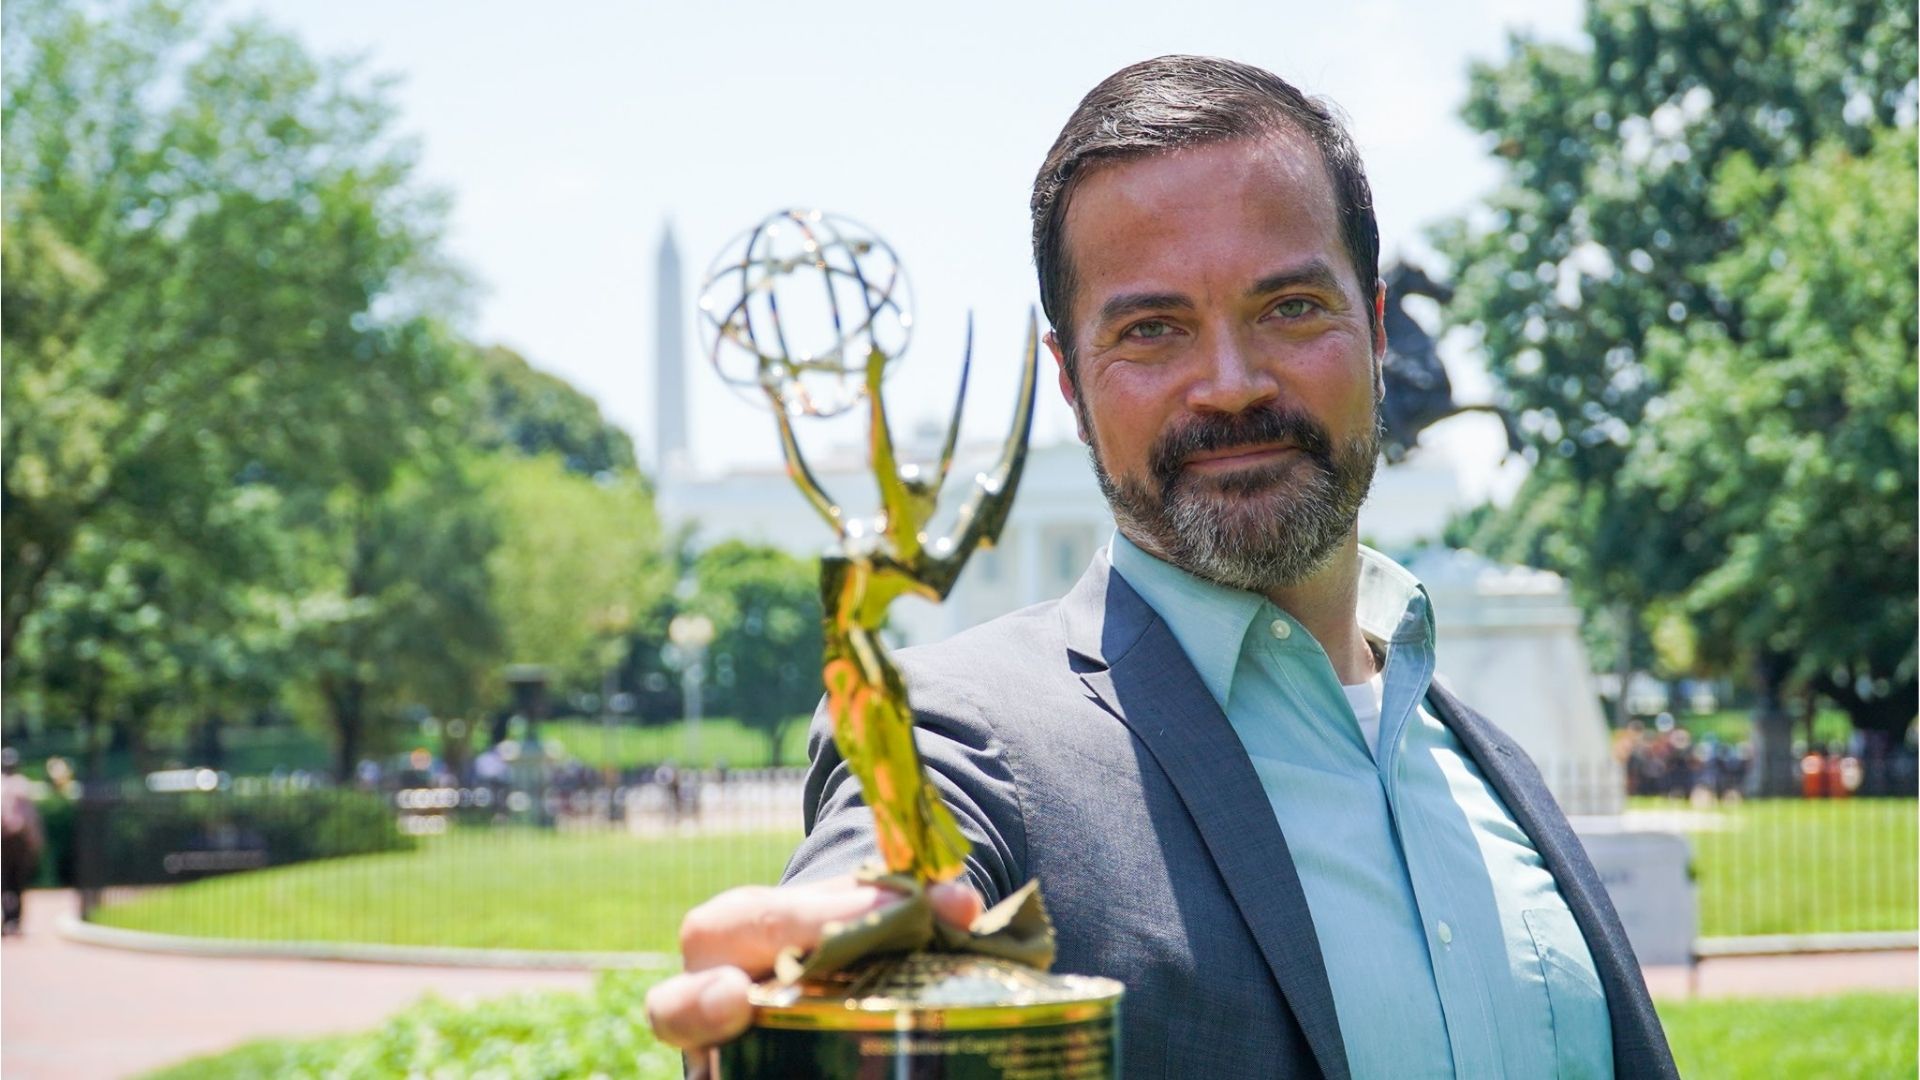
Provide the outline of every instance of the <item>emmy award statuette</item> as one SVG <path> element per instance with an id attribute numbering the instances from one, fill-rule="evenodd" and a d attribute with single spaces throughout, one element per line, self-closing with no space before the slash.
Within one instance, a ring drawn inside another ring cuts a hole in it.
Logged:
<path id="1" fill-rule="evenodd" d="M 713 1051 L 715 1077 L 974 1078 L 1104 1078 L 1118 1075 L 1120 983 L 1107 978 L 1050 974 L 1054 936 L 1035 882 L 1029 882 L 961 931 L 935 919 L 924 888 L 961 875 L 970 843 L 928 779 L 914 744 L 907 689 L 879 636 L 890 602 L 909 592 L 937 602 L 948 596 L 969 556 L 996 540 L 1009 512 L 1025 458 L 1037 380 L 1037 327 L 1031 314 L 1016 419 L 992 473 L 980 475 L 943 536 L 927 531 L 953 459 L 971 355 L 971 329 L 958 399 L 937 460 L 929 469 L 899 462 L 881 391 L 883 377 L 906 349 L 913 322 L 904 274 L 887 243 L 853 222 L 815 210 L 788 210 L 771 215 L 732 244 L 710 270 L 699 297 L 714 366 L 726 381 L 771 406 L 790 476 L 836 537 L 820 568 L 825 636 L 823 677 L 835 742 L 872 813 L 879 857 L 861 876 L 904 893 L 903 900 L 850 924 L 831 926 L 815 951 L 781 956 L 775 977 L 754 987 L 755 1024 L 737 1040 Z M 828 495 L 803 458 L 793 421 L 843 412 L 864 404 L 880 510 L 871 518 L 852 517 Z"/>

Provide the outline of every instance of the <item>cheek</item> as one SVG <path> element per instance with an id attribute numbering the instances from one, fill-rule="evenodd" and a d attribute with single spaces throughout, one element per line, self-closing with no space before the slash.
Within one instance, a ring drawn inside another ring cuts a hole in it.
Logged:
<path id="1" fill-rule="evenodd" d="M 1177 389 L 1169 383 L 1167 369 L 1136 365 L 1117 365 L 1103 370 L 1097 384 L 1091 380 L 1082 387 L 1095 442 L 1110 470 L 1121 471 L 1145 459 L 1149 449 L 1169 422 L 1168 403 L 1179 401 Z"/>
<path id="2" fill-rule="evenodd" d="M 1305 350 L 1295 355 L 1291 362 L 1296 392 L 1313 403 L 1317 410 L 1331 414 L 1356 416 L 1362 421 L 1371 416 L 1376 399 L 1374 362 L 1369 350 L 1352 348 L 1349 342 L 1327 342 L 1326 347 Z"/>

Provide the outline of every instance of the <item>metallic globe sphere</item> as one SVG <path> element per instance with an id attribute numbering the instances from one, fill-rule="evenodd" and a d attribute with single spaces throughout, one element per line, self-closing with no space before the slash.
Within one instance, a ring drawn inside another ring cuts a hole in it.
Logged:
<path id="1" fill-rule="evenodd" d="M 827 416 L 849 409 L 864 398 L 869 361 L 877 352 L 886 366 L 899 359 L 909 345 L 912 323 L 910 293 L 904 271 L 891 248 L 873 232 L 846 218 L 816 210 L 790 209 L 776 212 L 734 240 L 715 261 L 704 279 L 698 303 L 706 318 L 701 332 L 714 368 L 727 383 L 792 415 Z"/>

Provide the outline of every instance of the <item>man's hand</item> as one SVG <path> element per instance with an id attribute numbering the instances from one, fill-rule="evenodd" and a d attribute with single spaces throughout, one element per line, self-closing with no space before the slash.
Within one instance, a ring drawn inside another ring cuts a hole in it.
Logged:
<path id="1" fill-rule="evenodd" d="M 753 982 L 771 975 L 776 957 L 788 945 L 810 950 L 819 943 L 825 924 L 854 919 L 902 898 L 898 893 L 880 887 L 860 884 L 848 876 L 806 885 L 738 888 L 724 892 L 689 912 L 682 923 L 680 939 L 685 971 L 654 986 L 646 995 L 646 1011 L 656 1035 L 667 1044 L 692 1052 L 733 1039 L 749 1026 L 752 1012 L 746 995 Z M 984 908 L 982 897 L 969 885 L 958 881 L 931 886 L 927 892 L 937 917 L 960 928 L 968 927 Z"/>

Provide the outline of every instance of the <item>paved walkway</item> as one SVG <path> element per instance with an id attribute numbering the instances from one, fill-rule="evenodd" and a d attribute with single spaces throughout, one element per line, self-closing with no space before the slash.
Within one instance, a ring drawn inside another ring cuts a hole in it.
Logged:
<path id="1" fill-rule="evenodd" d="M 1687 967 L 1650 967 L 1643 970 L 1650 990 L 1655 998 L 1718 997 L 1781 997 L 1818 996 L 1851 991 L 1920 992 L 1920 955 L 1911 949 L 1881 951 L 1763 956 L 1717 957 L 1699 962 L 1691 986 Z"/>
<path id="2" fill-rule="evenodd" d="M 496 971 L 331 962 L 195 958 L 130 952 L 68 942 L 53 930 L 59 916 L 72 908 L 72 894 L 34 893 L 29 898 L 27 933 L 0 947 L 0 1072 L 9 1080 L 117 1080 L 253 1039 L 364 1030 L 428 992 L 459 1001 L 544 989 L 585 990 L 593 979 L 587 973 Z M 1687 968 L 1648 968 L 1647 980 L 1656 997 L 1717 996 L 1805 996 L 1859 989 L 1915 993 L 1920 981 L 1914 949 L 1841 954 L 1718 958 L 1701 962 L 1691 985 Z"/>
<path id="3" fill-rule="evenodd" d="M 434 968 L 336 962 L 193 958 L 123 951 L 68 942 L 55 929 L 59 916 L 73 910 L 72 893 L 29 893 L 24 934 L 0 945 L 0 1074 L 8 1080 L 118 1080 L 257 1038 L 317 1035 L 366 1029 L 430 992 L 450 1000 L 468 1001 L 528 990 L 586 990 L 594 979 L 590 973 Z"/>

